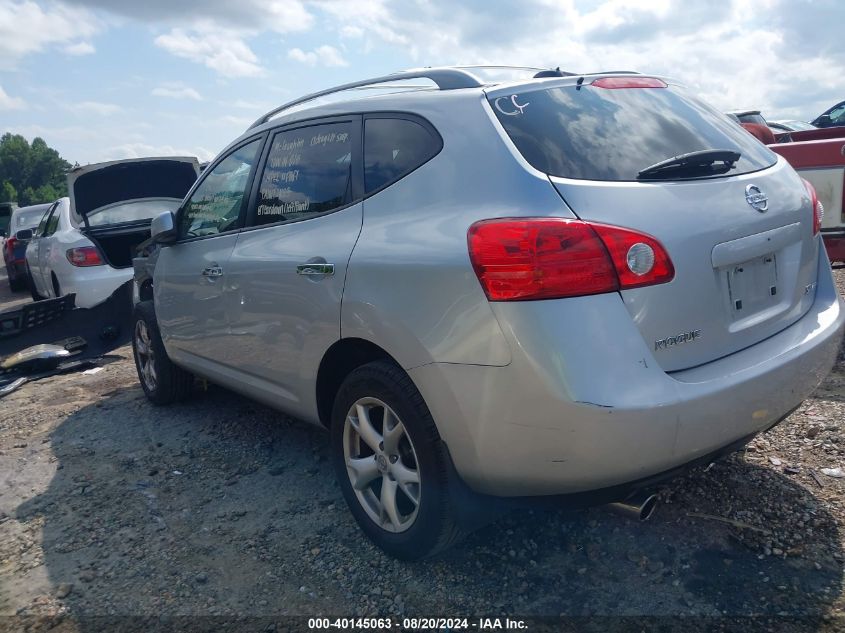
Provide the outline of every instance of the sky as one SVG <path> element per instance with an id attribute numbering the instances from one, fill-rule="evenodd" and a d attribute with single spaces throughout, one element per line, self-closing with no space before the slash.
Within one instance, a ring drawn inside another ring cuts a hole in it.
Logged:
<path id="1" fill-rule="evenodd" d="M 44 139 L 71 162 L 85 163 L 141 156 L 189 154 L 208 161 L 266 111 L 285 101 L 322 88 L 414 67 L 461 64 L 496 64 L 556 67 L 575 72 L 628 69 L 676 78 L 722 110 L 760 108 L 768 119 L 795 118 L 808 121 L 845 97 L 845 40 L 840 32 L 845 21 L 845 3 L 841 0 L 516 0 L 75 0 L 0 0 L 0 130 Z"/>

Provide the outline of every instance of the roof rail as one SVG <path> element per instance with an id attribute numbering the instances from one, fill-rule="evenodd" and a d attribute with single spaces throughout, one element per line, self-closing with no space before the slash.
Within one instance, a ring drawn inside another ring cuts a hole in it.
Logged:
<path id="1" fill-rule="evenodd" d="M 444 68 L 429 68 L 407 71 L 403 71 L 375 78 L 345 84 L 310 94 L 286 103 L 270 111 L 255 121 L 248 129 L 252 129 L 265 123 L 273 117 L 285 110 L 320 97 L 347 90 L 368 87 L 378 84 L 401 80 L 424 78 L 429 79 L 435 83 L 440 90 L 446 90 L 481 87 L 485 84 L 474 75 L 464 69 L 443 67 Z"/>

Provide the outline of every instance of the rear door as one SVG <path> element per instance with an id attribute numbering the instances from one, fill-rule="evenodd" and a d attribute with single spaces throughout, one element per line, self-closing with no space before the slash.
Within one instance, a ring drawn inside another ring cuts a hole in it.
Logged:
<path id="1" fill-rule="evenodd" d="M 58 229 L 61 210 L 61 199 L 56 204 L 47 217 L 44 227 L 37 244 L 38 252 L 37 258 L 38 264 L 38 271 L 33 271 L 33 276 L 38 275 L 38 285 L 42 296 L 54 296 L 51 272 L 51 260 L 55 255 L 57 247 L 58 249 L 54 235 Z"/>
<path id="2" fill-rule="evenodd" d="M 256 180 L 247 226 L 239 235 L 228 266 L 229 280 L 226 302 L 230 316 L 232 360 L 257 394 L 284 400 L 284 409 L 307 419 L 314 417 L 316 374 L 325 351 L 340 338 L 340 311 L 347 264 L 362 226 L 360 142 L 360 117 L 351 116 L 289 126 L 273 134 L 268 142 L 261 174 Z"/>
<path id="3" fill-rule="evenodd" d="M 41 273 L 40 252 L 41 237 L 45 230 L 50 217 L 58 203 L 56 202 L 45 212 L 33 233 L 33 237 L 27 245 L 27 261 L 35 288 L 36 292 L 42 296 L 46 296 L 43 291 L 43 282 Z"/>
<path id="4" fill-rule="evenodd" d="M 246 200 L 263 140 L 261 136 L 248 140 L 218 160 L 206 171 L 177 214 L 178 242 L 161 249 L 154 272 L 154 288 L 156 315 L 167 349 L 190 365 L 201 365 L 205 362 L 225 364 L 231 361 L 231 350 L 226 348 L 228 325 L 223 303 L 224 291 L 231 278 L 228 263 L 242 223 Z"/>
<path id="5" fill-rule="evenodd" d="M 655 358 L 665 370 L 679 370 L 714 360 L 760 341 L 793 323 L 808 309 L 813 300 L 818 261 L 818 238 L 812 233 L 812 214 L 808 193 L 793 169 L 731 120 L 680 89 L 658 80 L 636 76 L 605 81 L 565 81 L 553 88 L 502 89 L 489 93 L 490 105 L 512 141 L 530 164 L 547 174 L 567 205 L 580 219 L 631 228 L 654 236 L 663 244 L 675 265 L 675 278 L 669 283 L 622 291 L 621 296 Z M 717 149 L 739 152 L 741 156 L 732 166 L 718 161 L 711 166 L 659 171 L 643 176 L 639 172 L 656 163 L 690 152 Z"/>

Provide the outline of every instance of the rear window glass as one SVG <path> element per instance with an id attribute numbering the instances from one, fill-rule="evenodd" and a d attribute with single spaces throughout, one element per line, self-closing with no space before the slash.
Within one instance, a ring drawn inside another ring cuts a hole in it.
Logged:
<path id="1" fill-rule="evenodd" d="M 776 163 L 776 155 L 744 130 L 732 119 L 678 88 L 634 88 L 606 89 L 585 84 L 491 96 L 489 101 L 498 119 L 522 155 L 534 168 L 554 176 L 577 179 L 615 181 L 634 181 L 641 170 L 661 161 L 690 152 L 715 149 L 740 151 L 742 155 L 732 169 L 721 175 L 735 175 L 764 169 Z"/>
<path id="2" fill-rule="evenodd" d="M 438 153 L 441 147 L 440 140 L 420 124 L 409 120 L 397 118 L 368 118 L 365 122 L 364 157 L 365 191 L 369 193 L 398 180 L 424 163 Z"/>

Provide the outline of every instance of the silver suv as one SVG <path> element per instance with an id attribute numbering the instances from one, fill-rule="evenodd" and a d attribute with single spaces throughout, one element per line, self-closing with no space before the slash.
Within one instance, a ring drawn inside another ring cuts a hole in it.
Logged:
<path id="1" fill-rule="evenodd" d="M 630 73 L 570 74 L 551 70 L 504 82 L 485 81 L 477 69 L 436 67 L 350 84 L 293 101 L 263 117 L 210 164 L 178 210 L 155 218 L 151 232 L 160 246 L 150 279 L 139 273 L 133 347 L 143 390 L 159 405 L 187 396 L 196 375 L 330 430 L 334 465 L 344 497 L 365 534 L 393 556 L 409 559 L 432 555 L 465 533 L 471 500 L 559 495 L 561 502 L 587 504 L 620 501 L 689 466 L 724 454 L 778 423 L 810 394 L 831 367 L 842 338 L 845 316 L 818 233 L 822 210 L 813 191 L 788 164 L 729 119 L 670 80 Z"/>

